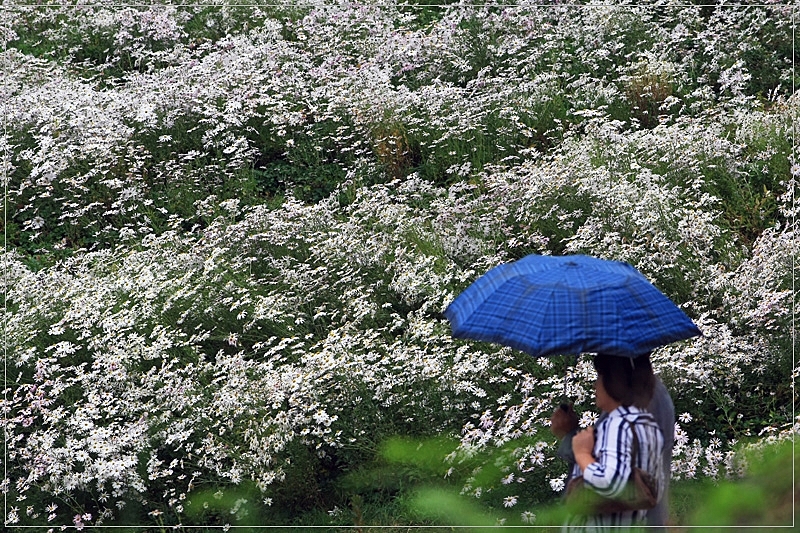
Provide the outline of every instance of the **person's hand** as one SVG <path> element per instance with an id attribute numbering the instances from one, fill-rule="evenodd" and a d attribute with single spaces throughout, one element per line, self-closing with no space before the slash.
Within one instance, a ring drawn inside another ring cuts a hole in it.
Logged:
<path id="1" fill-rule="evenodd" d="M 573 437 L 572 444 L 573 451 L 576 462 L 580 465 L 581 470 L 585 470 L 586 466 L 594 462 L 593 452 L 595 440 L 594 428 L 593 426 L 579 432 Z"/>
<path id="2" fill-rule="evenodd" d="M 572 431 L 578 428 L 578 417 L 571 405 L 561 404 L 553 413 L 551 417 L 551 423 L 550 427 L 551 431 L 557 438 L 561 439 Z"/>

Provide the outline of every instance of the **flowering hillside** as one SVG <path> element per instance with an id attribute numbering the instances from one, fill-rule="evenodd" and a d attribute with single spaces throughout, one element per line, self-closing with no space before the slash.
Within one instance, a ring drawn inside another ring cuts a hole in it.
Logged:
<path id="1" fill-rule="evenodd" d="M 382 465 L 380 449 L 392 436 L 457 438 L 445 460 L 446 482 L 498 509 L 511 507 L 526 522 L 562 487 L 566 467 L 553 459 L 556 442 L 545 426 L 565 391 L 592 423 L 594 370 L 586 357 L 536 360 L 507 348 L 453 339 L 442 312 L 455 296 L 488 268 L 530 254 L 587 254 L 630 262 L 686 311 L 705 335 L 655 350 L 653 361 L 676 401 L 677 425 L 672 478 L 718 479 L 743 473 L 734 450 L 792 436 L 799 428 L 792 409 L 794 376 L 794 258 L 798 251 L 795 191 L 800 168 L 794 137 L 800 106 L 792 57 L 797 2 L 704 5 L 675 0 L 649 2 L 500 2 L 381 0 L 253 0 L 246 6 L 221 1 L 130 6 L 115 1 L 0 4 L 0 104 L 5 248 L 3 254 L 5 369 L 4 406 L 6 524 L 47 526 L 285 524 L 314 511 L 331 523 L 353 524 L 340 510 L 386 503 L 419 480 L 420 472 L 384 472 L 381 483 L 362 480 Z M 481 456 L 498 476 L 481 475 Z"/>

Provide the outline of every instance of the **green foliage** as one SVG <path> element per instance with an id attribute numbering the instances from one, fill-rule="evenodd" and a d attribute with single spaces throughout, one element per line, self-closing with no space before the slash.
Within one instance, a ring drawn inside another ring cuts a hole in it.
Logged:
<path id="1" fill-rule="evenodd" d="M 767 531 L 772 526 L 784 526 L 792 521 L 793 500 L 795 491 L 792 480 L 796 472 L 796 453 L 790 440 L 780 443 L 741 450 L 742 459 L 751 466 L 745 479 L 718 483 L 691 481 L 672 482 L 670 496 L 672 521 L 688 531 L 703 531 L 719 527 L 722 532 L 733 526 L 760 527 Z M 490 527 L 495 531 L 512 531 L 516 528 L 533 523 L 538 529 L 552 526 L 555 532 L 572 511 L 559 502 L 534 507 L 534 518 L 529 522 L 520 519 L 520 513 L 484 506 L 472 498 L 459 495 L 456 490 L 439 485 L 422 485 L 407 504 L 436 523 L 462 527 L 469 531 L 478 531 Z M 395 440 L 387 444 L 385 454 L 393 460 L 425 465 L 442 444 Z"/>
<path id="2" fill-rule="evenodd" d="M 480 499 L 480 505 L 493 512 L 500 512 L 507 517 L 511 514 L 505 508 L 513 507 L 525 510 L 545 506 L 553 502 L 556 496 L 544 480 L 547 475 L 558 476 L 559 470 L 567 467 L 560 461 L 549 460 L 545 472 L 518 473 L 519 477 L 528 478 L 523 482 L 508 474 L 513 470 L 508 466 L 521 457 L 524 449 L 537 448 L 542 442 L 535 439 L 517 439 L 511 443 L 491 449 L 484 449 L 477 453 L 462 449 L 457 441 L 442 438 L 424 439 L 412 439 L 405 437 L 389 439 L 382 447 L 380 456 L 396 467 L 412 466 L 420 473 L 415 489 L 423 487 L 423 495 L 416 494 L 414 501 L 421 502 L 436 491 L 470 493 L 467 487 L 479 487 L 486 492 Z M 438 510 L 446 514 L 437 518 L 464 518 L 459 511 L 445 507 Z M 432 503 L 420 510 L 428 517 L 438 506 Z"/>
<path id="3" fill-rule="evenodd" d="M 686 519 L 686 523 L 696 527 L 701 531 L 723 531 L 732 526 L 759 527 L 768 530 L 772 527 L 785 527 L 795 521 L 793 515 L 797 492 L 794 485 L 794 480 L 798 472 L 797 467 L 798 454 L 792 442 L 785 441 L 777 444 L 756 447 L 745 452 L 745 461 L 751 465 L 750 473 L 741 481 L 725 482 L 715 486 L 708 486 L 702 491 L 695 490 L 696 499 L 691 513 Z"/>
<path id="4" fill-rule="evenodd" d="M 417 507 L 420 511 L 434 519 L 439 523 L 462 527 L 466 526 L 481 527 L 491 527 L 497 525 L 497 517 L 478 508 L 455 494 L 435 489 L 421 489 L 410 504 Z"/>
<path id="5" fill-rule="evenodd" d="M 264 512 L 263 505 L 260 501 L 260 494 L 256 487 L 249 484 L 244 484 L 234 487 L 221 487 L 214 489 L 199 490 L 187 495 L 184 507 L 186 523 L 201 524 L 208 526 L 223 526 L 227 524 L 237 526 L 237 530 L 254 531 L 264 523 Z"/>

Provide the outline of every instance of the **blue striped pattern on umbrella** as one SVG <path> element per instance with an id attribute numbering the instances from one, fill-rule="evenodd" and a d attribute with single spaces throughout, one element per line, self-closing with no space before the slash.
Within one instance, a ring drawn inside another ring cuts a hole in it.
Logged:
<path id="1" fill-rule="evenodd" d="M 620 356 L 637 357 L 659 346 L 701 334 L 691 319 L 632 266 L 622 262 L 604 260 L 587 256 L 552 256 L 530 255 L 518 261 L 495 267 L 473 283 L 448 306 L 444 314 L 451 323 L 453 336 L 504 344 L 536 356 L 563 354 L 601 353 Z"/>

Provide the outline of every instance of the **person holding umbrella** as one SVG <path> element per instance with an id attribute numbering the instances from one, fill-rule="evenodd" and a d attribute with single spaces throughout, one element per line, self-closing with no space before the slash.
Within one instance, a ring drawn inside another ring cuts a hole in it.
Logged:
<path id="1" fill-rule="evenodd" d="M 452 336 L 497 343 L 517 349 L 535 357 L 558 355 L 603 354 L 596 357 L 598 406 L 606 413 L 595 429 L 577 434 L 572 441 L 576 461 L 575 474 L 581 475 L 601 493 L 612 495 L 619 486 L 622 474 L 632 468 L 631 453 L 641 447 L 643 451 L 636 460 L 647 471 L 653 468 L 659 484 L 664 484 L 669 471 L 664 465 L 670 460 L 652 462 L 655 457 L 671 454 L 671 443 L 663 443 L 674 431 L 674 411 L 665 388 L 653 375 L 648 354 L 657 347 L 703 334 L 687 315 L 641 273 L 628 263 L 581 255 L 554 256 L 531 254 L 519 260 L 499 265 L 478 278 L 447 306 L 443 314 L 451 322 Z M 593 520 L 600 527 L 610 520 L 632 523 L 641 518 L 642 511 L 619 517 Z M 655 389 L 659 391 L 654 409 L 662 420 L 658 425 L 645 410 Z M 654 510 L 651 519 L 664 522 L 662 503 L 662 519 Z M 634 447 L 633 434 L 645 441 Z M 659 432 L 659 425 L 670 430 Z"/>

